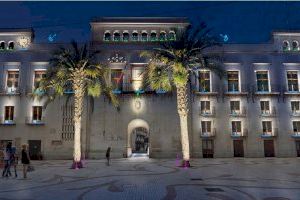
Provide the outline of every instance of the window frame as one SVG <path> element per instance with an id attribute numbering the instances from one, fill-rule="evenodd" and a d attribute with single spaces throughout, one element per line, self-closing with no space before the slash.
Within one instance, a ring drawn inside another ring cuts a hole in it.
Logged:
<path id="1" fill-rule="evenodd" d="M 240 70 L 227 70 L 227 92 L 231 93 L 240 92 L 241 92 L 241 87 L 240 74 Z M 232 72 L 237 72 L 237 80 L 238 90 L 236 91 L 229 90 L 229 80 L 228 73 L 234 73 Z"/>
<path id="2" fill-rule="evenodd" d="M 200 92 L 207 93 L 212 92 L 212 74 L 210 70 L 199 70 L 198 73 L 198 91 Z M 201 73 L 203 72 L 208 72 L 209 74 L 209 90 L 207 91 L 201 91 L 200 76 L 201 78 L 200 73 Z"/>
<path id="3" fill-rule="evenodd" d="M 299 82 L 299 71 L 297 70 L 286 70 L 286 87 L 288 92 L 299 92 L 299 85 L 300 87 Z M 296 72 L 297 78 L 297 90 L 289 90 L 289 82 L 288 73 L 291 72 Z"/>
<path id="4" fill-rule="evenodd" d="M 271 89 L 270 79 L 270 75 L 269 70 L 255 70 L 256 84 L 257 92 L 261 93 L 264 92 L 269 92 L 273 91 Z M 268 80 L 267 78 L 268 82 L 268 89 L 267 91 L 263 90 L 265 91 L 259 91 L 258 82 L 257 72 L 258 73 L 261 72 L 268 72 L 266 73 L 267 75 Z"/>

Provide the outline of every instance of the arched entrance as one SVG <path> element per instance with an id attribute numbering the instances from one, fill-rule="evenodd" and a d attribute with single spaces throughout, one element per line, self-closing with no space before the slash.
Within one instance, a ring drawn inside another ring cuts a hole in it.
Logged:
<path id="1" fill-rule="evenodd" d="M 149 157 L 150 141 L 149 126 L 147 122 L 145 120 L 139 119 L 134 119 L 128 124 L 127 143 L 127 157 L 131 157 L 133 153 L 135 154 L 139 154 L 148 155 Z"/>

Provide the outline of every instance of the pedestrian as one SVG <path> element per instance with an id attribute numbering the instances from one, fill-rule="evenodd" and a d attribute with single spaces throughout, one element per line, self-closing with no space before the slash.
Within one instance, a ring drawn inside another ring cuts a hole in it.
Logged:
<path id="1" fill-rule="evenodd" d="M 29 167 L 30 162 L 27 150 L 27 145 L 25 144 L 23 145 L 22 146 L 21 161 L 23 165 L 23 178 L 26 179 L 27 177 L 28 165 Z"/>
<path id="2" fill-rule="evenodd" d="M 13 165 L 15 176 L 17 179 L 17 171 L 18 157 L 16 155 L 16 147 L 12 147 L 11 160 L 10 158 L 11 164 L 12 167 Z"/>
<path id="3" fill-rule="evenodd" d="M 5 164 L 4 169 L 2 175 L 2 177 L 8 177 L 8 175 L 11 175 L 10 168 L 11 162 L 11 158 L 12 148 L 11 150 L 12 143 L 10 142 L 9 141 L 6 147 L 3 151 L 4 159 L 4 166 Z"/>
<path id="4" fill-rule="evenodd" d="M 110 164 L 110 155 L 111 147 L 108 147 L 108 148 L 106 152 L 107 166 L 111 165 Z"/>

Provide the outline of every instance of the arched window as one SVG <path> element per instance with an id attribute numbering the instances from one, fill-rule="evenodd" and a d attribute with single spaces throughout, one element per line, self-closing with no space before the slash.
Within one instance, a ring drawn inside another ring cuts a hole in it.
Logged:
<path id="1" fill-rule="evenodd" d="M 2 41 L 0 43 L 0 50 L 4 50 L 5 48 L 5 43 L 6 42 Z"/>
<path id="2" fill-rule="evenodd" d="M 147 32 L 143 32 L 141 35 L 141 40 L 143 41 L 147 41 L 148 40 L 148 36 Z"/>
<path id="3" fill-rule="evenodd" d="M 132 35 L 132 41 L 138 41 L 138 32 L 133 32 Z"/>
<path id="4" fill-rule="evenodd" d="M 128 40 L 129 42 L 129 33 L 128 32 L 124 32 L 123 35 L 123 41 L 127 42 Z"/>
<path id="5" fill-rule="evenodd" d="M 111 40 L 111 36 L 110 32 L 106 32 L 104 35 L 104 41 L 110 41 Z"/>
<path id="6" fill-rule="evenodd" d="M 172 41 L 176 40 L 176 35 L 174 31 L 170 31 L 169 34 L 169 40 Z"/>
<path id="7" fill-rule="evenodd" d="M 156 32 L 151 32 L 150 39 L 152 41 L 157 41 L 157 36 Z"/>
<path id="8" fill-rule="evenodd" d="M 13 50 L 14 48 L 14 43 L 15 42 L 11 41 L 8 43 L 8 48 L 9 50 Z"/>
<path id="9" fill-rule="evenodd" d="M 292 43 L 292 50 L 295 51 L 299 51 L 299 45 L 298 41 L 294 40 Z"/>
<path id="10" fill-rule="evenodd" d="M 290 45 L 288 41 L 284 41 L 283 44 L 283 51 L 289 51 L 290 49 Z"/>
<path id="11" fill-rule="evenodd" d="M 162 31 L 163 32 L 160 32 L 159 40 L 161 41 L 165 41 L 166 39 L 166 32 Z"/>
<path id="12" fill-rule="evenodd" d="M 120 41 L 121 39 L 120 33 L 119 32 L 115 32 L 114 35 L 114 41 Z"/>

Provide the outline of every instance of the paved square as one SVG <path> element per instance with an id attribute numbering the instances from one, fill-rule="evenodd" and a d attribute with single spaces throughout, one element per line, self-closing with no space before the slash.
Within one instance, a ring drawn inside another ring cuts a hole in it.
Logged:
<path id="1" fill-rule="evenodd" d="M 61 199 L 65 200 L 74 199 L 78 200 L 91 199 L 106 199 L 113 200 L 117 199 L 140 200 L 148 200 L 157 199 L 168 200 L 179 199 L 190 200 L 190 199 L 205 200 L 300 200 L 300 159 L 296 158 L 280 158 L 266 159 L 262 158 L 254 159 L 200 159 L 192 160 L 193 168 L 187 169 L 176 167 L 178 161 L 167 159 L 160 160 L 156 159 L 134 158 L 130 159 L 114 159 L 111 166 L 106 166 L 105 160 L 87 160 L 85 163 L 85 168 L 80 170 L 74 170 L 68 169 L 72 161 L 40 161 L 32 162 L 36 170 L 29 173 L 29 180 L 24 180 L 21 178 L 22 174 L 19 168 L 19 178 L 0 178 L 0 200 L 10 200 L 14 199 L 18 200 L 41 199 L 53 200 Z"/>

